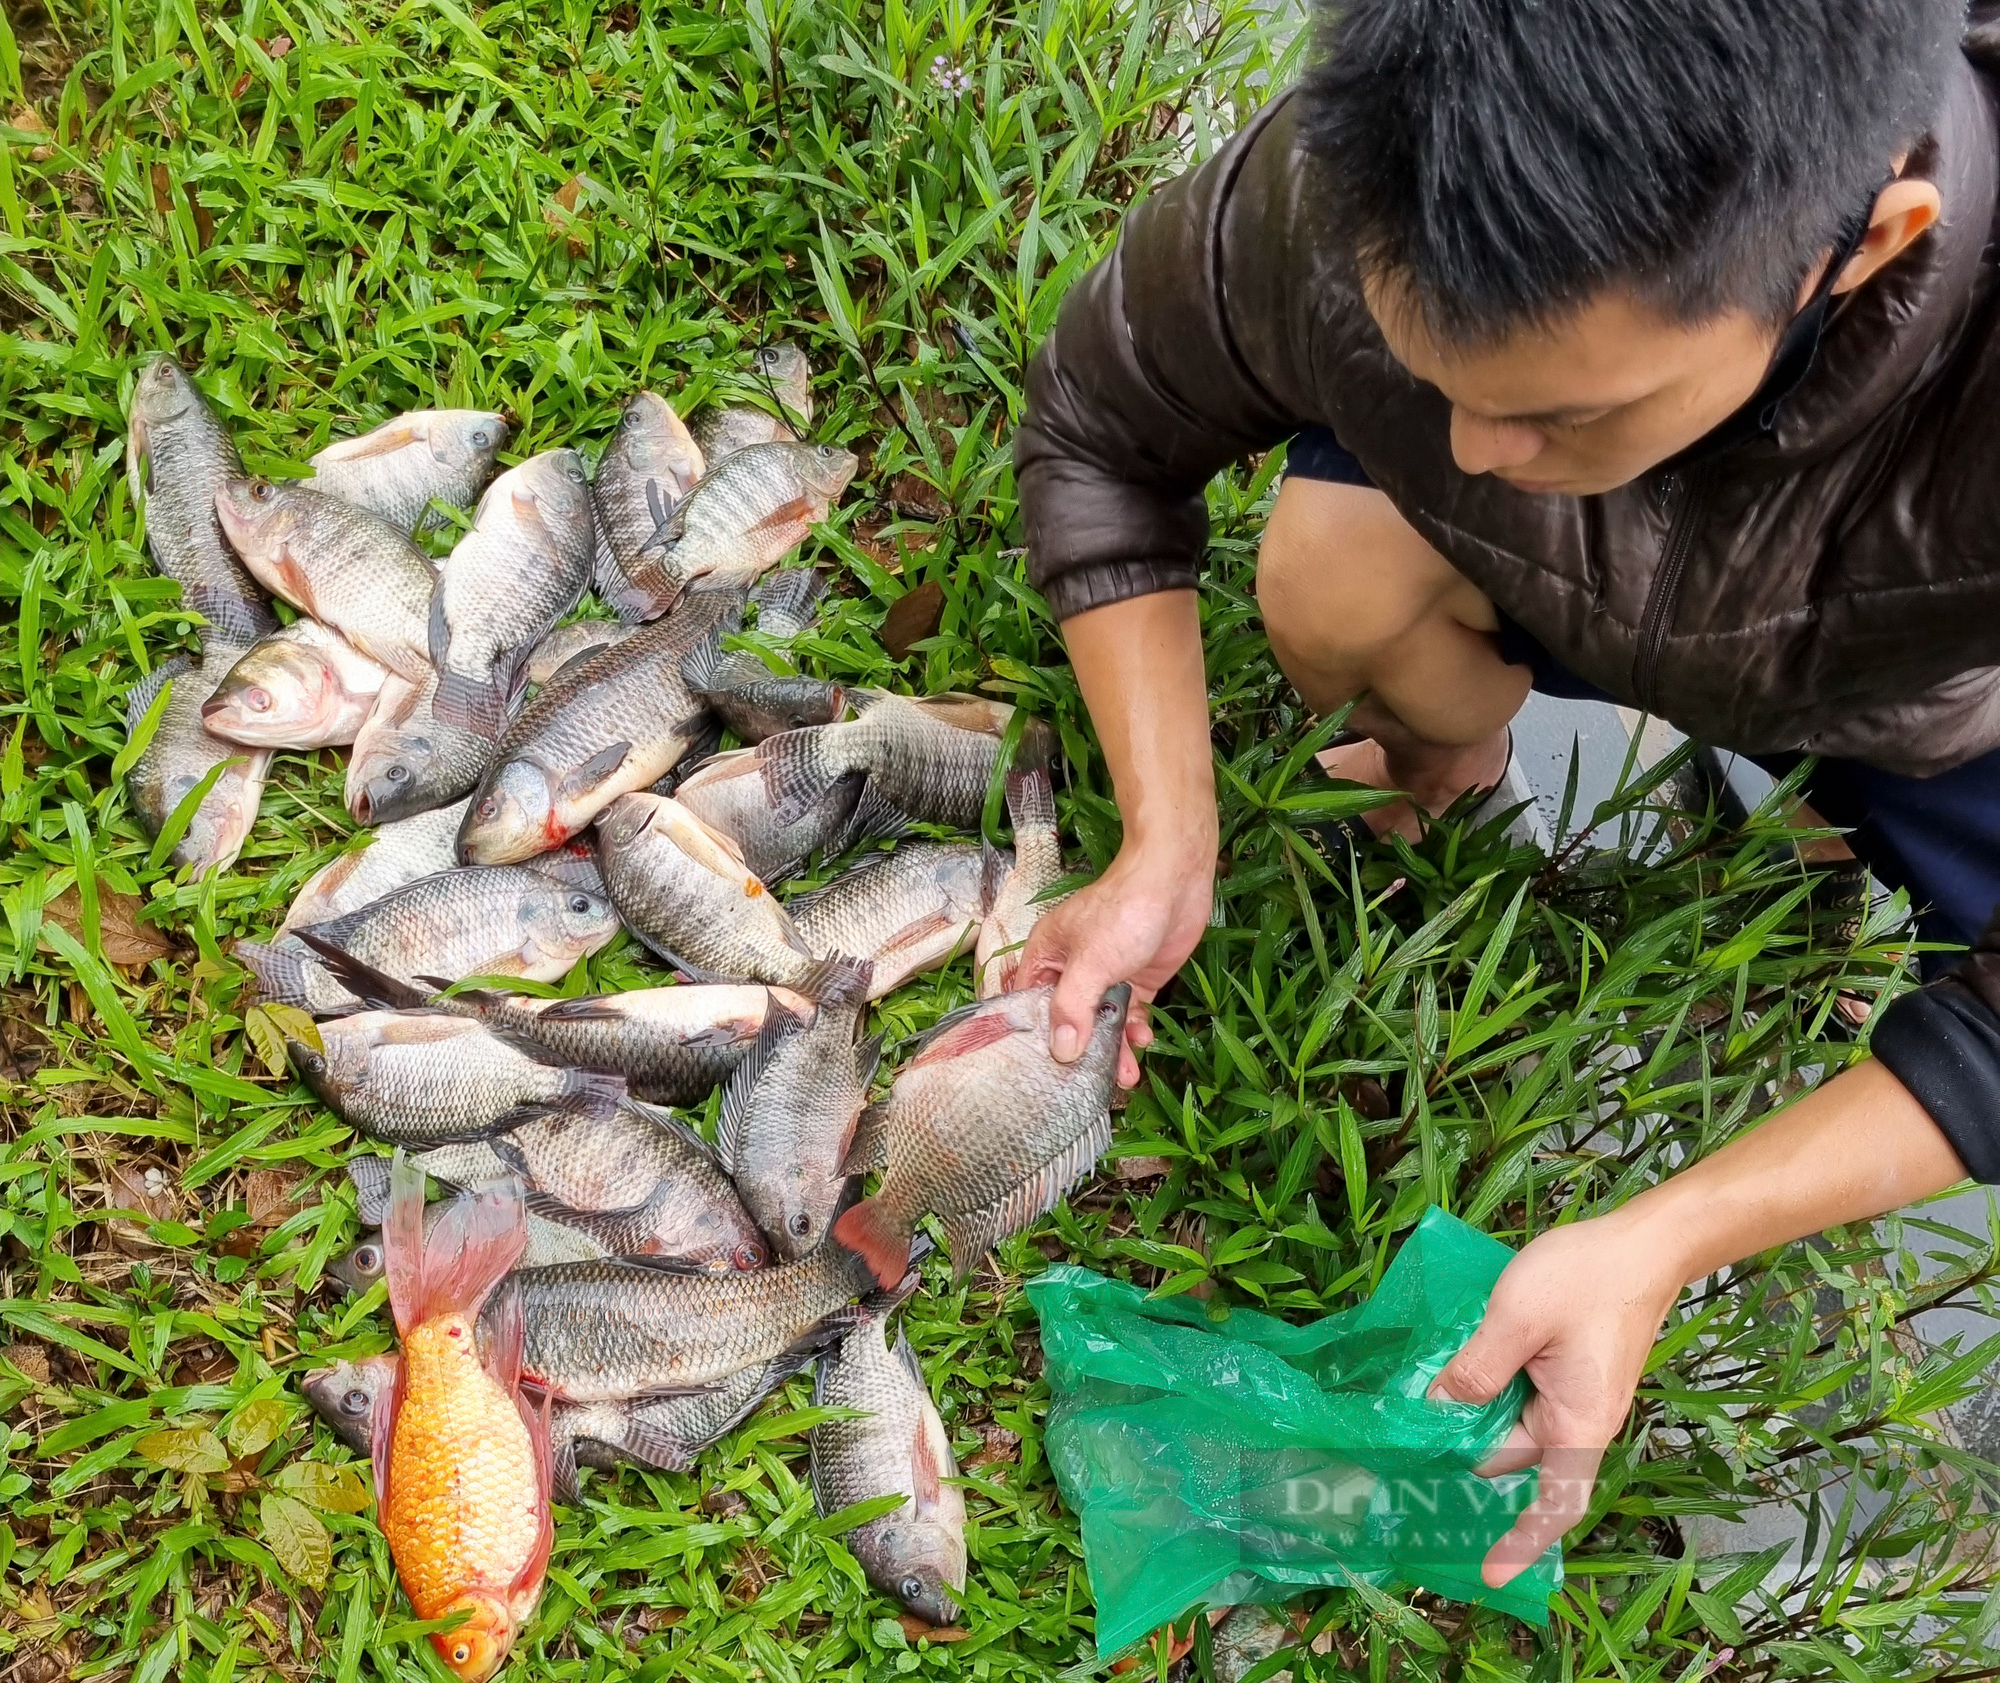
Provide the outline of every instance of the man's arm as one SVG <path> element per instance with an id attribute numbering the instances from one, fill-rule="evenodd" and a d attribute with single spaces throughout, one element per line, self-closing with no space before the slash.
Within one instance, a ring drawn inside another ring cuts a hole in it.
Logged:
<path id="1" fill-rule="evenodd" d="M 1498 1586 L 1525 1569 L 1584 1516 L 1605 1447 L 1623 1425 L 1652 1344 L 1682 1288 L 1736 1261 L 1830 1227 L 1899 1209 L 1965 1179 L 1967 1169 L 1944 1131 L 1888 1066 L 1873 1059 L 1841 1074 L 1701 1162 L 1652 1188 L 1612 1214 L 1553 1229 L 1531 1242 L 1502 1274 L 1483 1323 L 1438 1377 L 1432 1397 L 1477 1403 L 1492 1400 L 1517 1371 L 1526 1371 L 1535 1389 L 1515 1433 L 1482 1471 L 1492 1475 L 1539 1463 L 1543 1470 L 1539 1496 L 1485 1557 L 1484 1581 Z"/>
<path id="2" fill-rule="evenodd" d="M 1078 614 L 1064 625 L 1071 660 L 1105 754 L 1125 832 L 1119 854 L 1104 876 L 1040 918 L 1024 954 L 1018 986 L 1056 981 L 1050 1044 L 1058 1059 L 1073 1060 L 1089 1039 L 1093 1013 L 1108 986 L 1130 979 L 1135 993 L 1127 1040 L 1135 1047 L 1150 1042 L 1145 1006 L 1177 971 L 1199 939 L 1210 912 L 1219 835 L 1203 654 L 1195 596 L 1188 588 L 1141 595 Z M 1138 1078 L 1130 1047 L 1121 1054 L 1120 1081 L 1130 1087 Z"/>

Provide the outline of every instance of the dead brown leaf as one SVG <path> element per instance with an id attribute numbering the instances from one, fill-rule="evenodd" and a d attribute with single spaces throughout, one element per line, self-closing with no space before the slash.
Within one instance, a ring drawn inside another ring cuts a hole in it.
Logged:
<path id="1" fill-rule="evenodd" d="M 965 1640 L 971 1634 L 968 1630 L 954 1625 L 942 1626 L 933 1626 L 912 1614 L 904 1613 L 898 1619 L 907 1639 L 914 1641 L 919 1638 L 938 1643 L 953 1643 Z"/>
<path id="2" fill-rule="evenodd" d="M 1171 1172 L 1171 1163 L 1164 1156 L 1150 1155 L 1119 1157 L 1112 1165 L 1113 1172 L 1118 1179 L 1132 1182 L 1163 1178 Z"/>
<path id="3" fill-rule="evenodd" d="M 933 485 L 913 473 L 906 471 L 898 475 L 888 489 L 888 500 L 897 511 L 907 516 L 933 521 L 945 519 L 951 512 L 949 504 Z"/>
<path id="4" fill-rule="evenodd" d="M 157 211 L 164 217 L 172 214 L 172 185 L 170 172 L 165 162 L 156 162 L 151 166 L 150 179 L 153 198 Z"/>
<path id="5" fill-rule="evenodd" d="M 102 955 L 113 965 L 137 967 L 174 954 L 178 950 L 172 938 L 154 924 L 142 922 L 137 915 L 147 904 L 137 896 L 118 893 L 100 886 L 98 892 L 99 926 Z M 74 885 L 43 908 L 44 920 L 55 923 L 77 940 L 84 939 L 80 898 Z"/>
<path id="6" fill-rule="evenodd" d="M 982 1440 L 982 1447 L 971 1455 L 964 1464 L 969 1468 L 979 1467 L 1015 1461 L 1021 1440 L 1019 1434 L 990 1421 L 979 1424 L 977 1429 Z"/>
<path id="7" fill-rule="evenodd" d="M 24 105 L 16 110 L 8 120 L 11 127 L 34 134 L 49 134 L 47 126 L 38 113 L 31 107 Z M 53 157 L 55 148 L 51 145 L 37 145 L 29 149 L 27 156 L 31 162 L 43 162 Z"/>
<path id="8" fill-rule="evenodd" d="M 880 634 L 882 644 L 893 660 L 900 661 L 907 658 L 917 643 L 936 634 L 943 617 L 946 599 L 944 589 L 934 581 L 926 581 L 907 592 L 892 605 L 884 619 Z"/>
<path id="9" fill-rule="evenodd" d="M 22 1375 L 38 1385 L 51 1384 L 51 1371 L 48 1351 L 44 1346 L 30 1342 L 18 1342 L 0 1348 L 0 1358 L 9 1361 Z"/>
<path id="10" fill-rule="evenodd" d="M 253 1226 L 266 1227 L 279 1225 L 288 1217 L 296 1201 L 296 1190 L 303 1177 L 298 1174 L 279 1170 L 258 1170 L 248 1174 L 245 1184 L 245 1207 Z"/>

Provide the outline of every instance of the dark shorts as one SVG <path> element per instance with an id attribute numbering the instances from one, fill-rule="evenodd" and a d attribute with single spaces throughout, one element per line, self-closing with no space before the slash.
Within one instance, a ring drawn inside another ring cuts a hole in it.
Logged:
<path id="1" fill-rule="evenodd" d="M 1919 933 L 1926 939 L 1970 946 L 2000 906 L 2000 749 L 1936 776 L 1916 779 L 1851 761 L 1822 758 L 1809 775 L 1804 796 L 1828 822 L 1849 831 L 1848 843 L 1881 882 L 1907 890 L 1919 912 Z M 1554 697 L 1617 703 L 1618 698 L 1569 670 L 1526 629 L 1500 610 L 1498 640 L 1503 660 L 1530 669 L 1533 690 Z M 1359 462 L 1327 428 L 1308 428 L 1292 439 L 1285 476 L 1363 486 L 1373 484 Z M 1749 756 L 1772 775 L 1783 777 L 1805 757 L 1792 753 Z"/>

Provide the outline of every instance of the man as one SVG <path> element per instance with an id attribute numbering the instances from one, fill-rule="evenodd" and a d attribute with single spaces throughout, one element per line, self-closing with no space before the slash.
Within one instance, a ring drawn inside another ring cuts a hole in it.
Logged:
<path id="1" fill-rule="evenodd" d="M 1132 212 L 1115 253 L 1081 282 L 1034 366 L 1017 455 L 1033 573 L 1058 617 L 1113 775 L 1126 833 L 1105 876 L 1044 919 L 1025 956 L 1024 980 L 1060 979 L 1051 1046 L 1073 1058 L 1105 986 L 1127 979 L 1149 1000 L 1193 950 L 1209 911 L 1218 834 L 1194 589 L 1206 534 L 1202 485 L 1229 460 L 1295 440 L 1261 554 L 1259 588 L 1275 655 L 1314 708 L 1360 703 L 1329 770 L 1409 797 L 1371 817 L 1404 829 L 1502 772 L 1509 720 L 1531 685 L 1642 705 L 1706 742 L 1767 756 L 1823 755 L 1813 801 L 1953 936 L 1970 939 L 2000 895 L 2000 379 L 1994 235 L 2000 212 L 2000 16 L 1964 21 L 1957 0 L 1351 0 L 1325 24 L 1321 66 L 1213 158 Z M 1955 976 L 1890 1008 L 1864 1063 L 1614 1215 L 1541 1236 L 1506 1270 L 1482 1329 L 1440 1377 L 1439 1398 L 1485 1400 L 1525 1367 L 1537 1393 L 1500 1466 L 1544 1465 L 1542 1497 L 1487 1559 L 1488 1581 L 1505 1582 L 1575 1522 L 1664 1316 L 1684 1284 L 1748 1253 L 1909 1203 L 1971 1174 L 2000 1181 L 2000 939 Z M 1149 1042 L 1141 1004 L 1127 1038 Z"/>

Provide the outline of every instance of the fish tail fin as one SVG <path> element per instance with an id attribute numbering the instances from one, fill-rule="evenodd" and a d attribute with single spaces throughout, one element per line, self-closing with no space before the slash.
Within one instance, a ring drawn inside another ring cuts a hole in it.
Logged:
<path id="1" fill-rule="evenodd" d="M 1006 800 L 1010 821 L 1018 841 L 1023 834 L 1040 836 L 1056 833 L 1058 824 L 1052 779 L 1045 763 L 1026 763 L 1018 756 L 1006 776 Z"/>
<path id="2" fill-rule="evenodd" d="M 433 706 L 436 716 L 447 723 L 471 731 L 491 741 L 499 741 L 509 720 L 511 698 L 514 688 L 514 669 L 505 665 L 492 668 L 484 679 L 440 666 Z"/>
<path id="3" fill-rule="evenodd" d="M 319 957 L 322 967 L 343 987 L 369 1005 L 394 1010 L 418 1009 L 430 1005 L 434 997 L 431 993 L 374 968 L 319 932 L 318 926 L 309 925 L 293 931 L 293 935 Z"/>
<path id="4" fill-rule="evenodd" d="M 820 726 L 787 731 L 766 738 L 755 748 L 776 822 L 784 826 L 797 822 L 815 807 L 848 768 L 840 763 L 825 732 L 838 727 Z"/>
<path id="5" fill-rule="evenodd" d="M 810 628 L 818 616 L 818 606 L 829 584 L 826 576 L 810 566 L 778 569 L 767 576 L 752 593 L 751 599 L 758 605 L 758 630 L 771 635 L 793 637 Z"/>
<path id="6" fill-rule="evenodd" d="M 290 946 L 262 943 L 240 938 L 232 948 L 232 956 L 252 974 L 260 1000 L 291 1005 L 304 1009 L 310 1008 L 308 971 L 312 961 L 307 951 Z"/>
<path id="7" fill-rule="evenodd" d="M 790 987 L 823 1006 L 858 1004 L 867 1001 L 875 967 L 872 960 L 851 957 L 836 953 L 813 963 Z"/>
<path id="8" fill-rule="evenodd" d="M 377 1156 L 364 1156 L 350 1159 L 346 1165 L 347 1173 L 357 1195 L 357 1213 L 363 1227 L 378 1228 L 383 1224 L 389 1197 L 391 1164 L 389 1159 Z"/>
<path id="9" fill-rule="evenodd" d="M 627 1077 L 621 1072 L 597 1069 L 572 1069 L 566 1072 L 555 1106 L 566 1114 L 588 1119 L 600 1119 L 610 1117 L 629 1095 Z"/>
<path id="10" fill-rule="evenodd" d="M 384 1267 L 398 1333 L 405 1338 L 422 1323 L 448 1313 L 476 1319 L 487 1298 L 516 1264 L 526 1245 L 525 1214 L 519 1182 L 508 1179 L 459 1196 L 425 1235 L 424 1174 L 399 1150 L 392 1163 L 389 1198 L 383 1221 Z"/>
<path id="11" fill-rule="evenodd" d="M 901 1281 L 908 1269 L 912 1250 L 910 1231 L 884 1205 L 880 1195 L 859 1202 L 840 1216 L 832 1228 L 832 1239 L 861 1259 L 880 1287 L 889 1288 Z"/>
<path id="12" fill-rule="evenodd" d="M 666 1471 L 686 1471 L 694 1465 L 696 1448 L 683 1438 L 662 1426 L 628 1412 L 619 1441 L 612 1446 L 626 1457 L 646 1467 Z"/>

